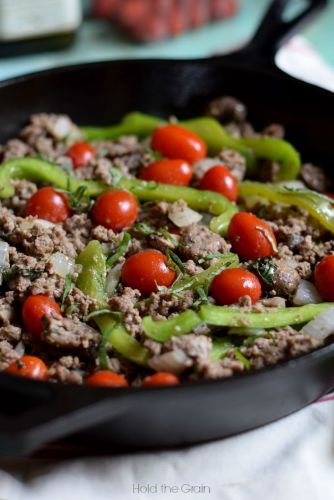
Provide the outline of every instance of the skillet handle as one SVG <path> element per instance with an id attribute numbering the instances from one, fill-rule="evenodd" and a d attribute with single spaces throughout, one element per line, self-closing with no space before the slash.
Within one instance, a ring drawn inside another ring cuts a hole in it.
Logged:
<path id="1" fill-rule="evenodd" d="M 328 0 L 305 0 L 307 5 L 293 17 L 285 21 L 285 12 L 286 8 L 291 7 L 295 2 L 295 0 L 273 0 L 263 18 L 258 28 L 250 42 L 241 50 L 230 55 L 236 57 L 252 65 L 257 63 L 268 68 L 275 66 L 275 56 L 279 48 L 299 30 L 310 21 L 328 4 Z"/>
<path id="2" fill-rule="evenodd" d="M 11 393 L 10 397 L 20 404 L 13 410 L 11 402 L 5 397 L 5 406 L 10 408 L 9 413 L 0 408 L 0 457 L 14 457 L 23 456 L 35 451 L 47 443 L 57 439 L 61 439 L 117 417 L 124 412 L 124 399 L 117 389 L 108 390 L 96 388 L 89 389 L 80 387 L 64 386 L 59 388 L 51 385 L 32 382 L 31 386 L 15 394 Z M 23 397 L 23 404 L 19 403 Z"/>

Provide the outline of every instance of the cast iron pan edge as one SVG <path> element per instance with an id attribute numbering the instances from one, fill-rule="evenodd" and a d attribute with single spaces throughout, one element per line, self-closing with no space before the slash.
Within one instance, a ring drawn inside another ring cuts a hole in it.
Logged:
<path id="1" fill-rule="evenodd" d="M 123 391 L 108 389 L 57 385 L 18 379 L 1 374 L 0 381 L 2 396 L 0 423 L 0 452 L 4 455 L 16 455 L 29 453 L 49 441 L 80 432 L 79 438 L 98 446 L 114 444 L 129 447 L 145 447 L 172 446 L 209 440 L 250 429 L 284 416 L 308 404 L 331 386 L 334 380 L 334 371 L 332 367 L 334 345 L 330 344 L 309 354 L 264 370 L 216 381 L 202 381 L 177 387 L 156 389 L 131 389 Z M 288 78 L 274 68 L 273 58 L 278 47 L 298 28 L 326 4 L 326 0 L 313 0 L 304 12 L 288 23 L 282 21 L 282 10 L 289 0 L 276 0 L 270 8 L 252 42 L 243 50 L 222 58 L 205 59 L 204 64 L 241 68 L 246 72 L 252 72 L 253 64 L 264 73 L 276 71 L 278 78 Z M 68 72 L 80 70 L 88 71 L 103 65 L 128 65 L 169 64 L 169 61 L 118 61 L 114 63 L 97 63 L 50 70 L 0 83 L 0 91 L 48 75 L 55 77 L 56 81 Z M 202 64 L 203 61 L 173 61 L 179 69 L 188 64 Z"/>

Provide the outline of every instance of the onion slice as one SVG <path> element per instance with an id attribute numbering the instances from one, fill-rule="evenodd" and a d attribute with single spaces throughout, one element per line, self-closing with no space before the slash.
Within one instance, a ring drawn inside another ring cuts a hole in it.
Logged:
<path id="1" fill-rule="evenodd" d="M 54 270 L 56 274 L 60 275 L 58 276 L 66 277 L 66 275 L 73 273 L 74 267 L 74 261 L 64 254 L 60 252 L 55 252 L 57 253 L 52 254 L 49 260 L 52 264 Z"/>
<path id="2" fill-rule="evenodd" d="M 108 272 L 106 282 L 106 292 L 109 297 L 113 296 L 114 294 L 120 279 L 122 270 L 123 264 L 117 264 L 111 268 Z"/>
<path id="3" fill-rule="evenodd" d="M 9 264 L 8 258 L 9 254 L 9 245 L 7 242 L 1 241 L 0 242 L 0 268 L 2 268 Z"/>
<path id="4" fill-rule="evenodd" d="M 168 218 L 178 227 L 185 227 L 198 222 L 202 219 L 202 215 L 188 207 L 186 203 L 182 199 L 170 205 L 168 212 Z"/>
<path id="5" fill-rule="evenodd" d="M 300 331 L 300 333 L 310 336 L 317 340 L 323 340 L 325 339 L 334 332 L 334 306 L 330 307 L 321 313 L 312 320 L 305 325 L 303 327 Z"/>
<path id="6" fill-rule="evenodd" d="M 160 355 L 154 356 L 148 361 L 149 366 L 153 369 L 157 371 L 169 372 L 173 373 L 177 375 L 181 374 L 184 370 L 193 364 L 192 360 L 180 349 L 176 349 Z"/>
<path id="7" fill-rule="evenodd" d="M 314 285 L 310 282 L 302 279 L 299 284 L 292 300 L 293 304 L 299 306 L 309 304 L 317 304 L 322 302 L 322 298 Z"/>

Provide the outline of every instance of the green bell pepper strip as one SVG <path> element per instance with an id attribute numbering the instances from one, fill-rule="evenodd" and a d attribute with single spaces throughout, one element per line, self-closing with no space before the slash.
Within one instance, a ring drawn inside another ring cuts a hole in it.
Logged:
<path id="1" fill-rule="evenodd" d="M 143 181 L 136 179 L 129 179 L 122 177 L 117 184 L 118 188 L 130 191 L 141 201 L 151 201 L 155 202 L 162 201 L 173 202 L 183 199 L 191 208 L 208 212 L 213 215 L 218 216 L 213 218 L 210 223 L 211 230 L 218 230 L 222 233 L 226 232 L 230 219 L 238 209 L 230 201 L 221 194 L 209 191 L 201 191 L 193 188 Z M 84 197 L 95 197 L 112 187 L 99 181 L 85 181 L 68 175 L 55 165 L 38 159 L 25 157 L 6 162 L 0 166 L 0 198 L 14 196 L 15 190 L 11 182 L 12 179 L 21 178 L 38 182 L 45 182 L 61 189 L 65 189 L 73 193 L 83 185 L 86 189 L 84 193 Z"/>
<path id="2" fill-rule="evenodd" d="M 188 276 L 175 282 L 171 288 L 172 292 L 177 293 L 189 289 L 195 289 L 202 286 L 209 286 L 214 277 L 225 269 L 235 267 L 238 265 L 239 261 L 238 256 L 232 253 L 228 253 L 222 257 L 214 264 L 209 267 L 205 270 L 193 276 Z"/>
<path id="3" fill-rule="evenodd" d="M 228 337 L 217 337 L 213 339 L 212 344 L 212 349 L 210 354 L 210 358 L 214 361 L 220 360 L 224 358 L 226 354 L 232 350 L 236 347 L 231 341 Z"/>
<path id="4" fill-rule="evenodd" d="M 106 269 L 106 259 L 99 242 L 93 239 L 78 256 L 76 262 L 81 265 L 81 270 L 77 282 L 77 287 L 82 290 L 85 294 L 99 301 L 101 309 L 106 308 L 105 293 Z M 136 363 L 145 365 L 148 358 L 148 350 L 142 346 L 138 341 L 129 335 L 124 327 L 114 319 L 112 312 L 102 314 L 93 318 L 100 330 L 102 335 L 100 350 L 100 360 L 102 360 L 102 365 L 106 366 L 106 358 L 105 348 L 107 343 L 110 343 L 114 349 L 126 358 Z"/>
<path id="5" fill-rule="evenodd" d="M 275 180 L 287 180 L 296 178 L 299 172 L 301 163 L 299 154 L 292 145 L 283 140 L 265 136 L 260 136 L 248 138 L 235 138 L 229 135 L 219 122 L 213 118 L 209 117 L 201 117 L 178 122 L 186 128 L 200 136 L 206 143 L 208 148 L 209 154 L 214 155 L 218 154 L 223 148 L 230 148 L 237 151 L 245 157 L 249 171 L 253 172 L 257 159 L 266 159 L 278 162 L 280 167 Z M 120 124 L 110 127 L 83 127 L 82 130 L 87 140 L 102 139 L 115 139 L 121 135 L 134 134 L 140 137 L 144 137 L 152 134 L 155 129 L 166 122 L 152 116 L 137 112 L 133 112 L 125 116 Z"/>
<path id="6" fill-rule="evenodd" d="M 48 162 L 34 158 L 25 157 L 7 161 L 0 166 L 0 198 L 12 197 L 15 193 L 15 189 L 11 182 L 12 179 L 24 179 L 39 182 L 44 182 L 64 190 L 68 190 L 73 193 L 81 186 L 86 186 L 85 197 L 92 197 L 97 196 L 106 190 L 106 186 L 98 181 L 84 181 L 66 174 L 63 170 Z"/>
<path id="7" fill-rule="evenodd" d="M 202 306 L 198 314 L 203 322 L 211 326 L 236 327 L 261 328 L 275 328 L 298 324 L 305 323 L 313 319 L 323 311 L 334 305 L 333 303 L 323 303 L 319 304 L 313 304 L 297 307 L 291 307 L 269 310 L 260 313 L 256 312 L 242 312 L 241 309 L 222 306 L 206 305 Z"/>
<path id="8" fill-rule="evenodd" d="M 314 191 L 305 189 L 301 190 L 290 190 L 286 188 L 257 182 L 246 181 L 239 184 L 239 196 L 246 199 L 252 196 L 257 196 L 275 203 L 281 203 L 290 206 L 296 206 L 305 210 L 311 215 L 325 228 L 334 233 L 334 208 L 332 205 L 333 200 L 332 200 L 326 196 Z"/>
<path id="9" fill-rule="evenodd" d="M 167 320 L 159 321 L 154 321 L 151 316 L 146 316 L 143 320 L 143 328 L 147 336 L 159 342 L 165 342 L 169 340 L 174 336 L 179 336 L 187 334 L 194 330 L 198 326 L 204 322 L 201 319 L 195 311 L 189 309 L 175 317 Z"/>

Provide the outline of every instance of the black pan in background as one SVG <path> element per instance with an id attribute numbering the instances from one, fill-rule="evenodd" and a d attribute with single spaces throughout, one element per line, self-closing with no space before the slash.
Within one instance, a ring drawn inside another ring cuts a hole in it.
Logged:
<path id="1" fill-rule="evenodd" d="M 251 122 L 260 127 L 275 121 L 286 125 L 289 139 L 303 154 L 303 159 L 332 168 L 334 133 L 334 94 L 287 76 L 274 66 L 274 56 L 279 46 L 326 4 L 326 0 L 312 0 L 304 11 L 290 22 L 284 22 L 282 16 L 283 8 L 295 0 L 275 0 L 252 41 L 245 49 L 228 56 L 188 61 L 172 60 L 112 61 L 59 68 L 0 82 L 0 143 L 13 136 L 33 112 L 67 113 L 79 124 L 110 124 L 117 121 L 128 111 L 139 110 L 164 117 L 174 114 L 183 119 L 200 114 L 209 99 L 225 94 L 235 95 L 248 105 Z M 16 456 L 29 453 L 47 442 L 72 435 L 79 442 L 106 449 L 116 446 L 135 448 L 165 447 L 199 442 L 230 435 L 268 423 L 304 407 L 332 387 L 334 380 L 334 344 L 298 358 L 263 370 L 218 381 L 206 381 L 169 388 L 119 390 L 43 383 L 0 374 L 1 401 L 0 406 L 0 454 Z"/>

